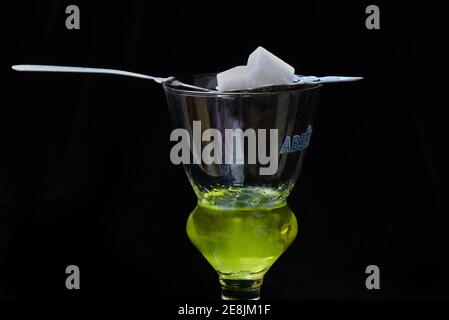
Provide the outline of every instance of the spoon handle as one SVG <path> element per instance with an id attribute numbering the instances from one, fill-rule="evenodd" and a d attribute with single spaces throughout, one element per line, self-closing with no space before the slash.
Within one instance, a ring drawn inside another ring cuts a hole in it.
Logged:
<path id="1" fill-rule="evenodd" d="M 109 74 L 126 76 L 152 80 L 160 84 L 170 78 L 156 77 L 132 72 L 114 69 L 81 67 L 65 66 L 43 65 L 13 65 L 11 69 L 18 71 L 43 72 L 57 72 L 80 73 L 86 73 Z M 204 92 L 214 91 L 209 89 L 187 84 L 181 82 L 176 80 L 172 84 L 178 87 L 191 89 Z"/>
<path id="2" fill-rule="evenodd" d="M 80 67 L 64 66 L 41 65 L 15 65 L 11 68 L 17 71 L 45 72 L 59 72 L 82 73 L 112 74 L 147 79 L 156 81 L 157 83 L 161 83 L 167 79 L 165 78 L 157 77 L 126 71 L 113 69 Z"/>

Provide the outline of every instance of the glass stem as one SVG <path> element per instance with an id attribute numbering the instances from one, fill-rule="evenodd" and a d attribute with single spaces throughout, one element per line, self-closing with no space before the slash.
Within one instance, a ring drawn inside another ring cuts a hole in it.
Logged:
<path id="1" fill-rule="evenodd" d="M 222 291 L 222 300 L 260 300 L 260 291 L 263 279 L 240 280 L 232 279 L 226 279 L 220 278 L 220 283 Z"/>

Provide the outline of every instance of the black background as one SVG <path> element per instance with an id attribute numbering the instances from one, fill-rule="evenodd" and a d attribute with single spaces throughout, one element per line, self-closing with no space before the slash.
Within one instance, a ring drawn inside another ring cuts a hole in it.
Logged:
<path id="1" fill-rule="evenodd" d="M 115 297 L 169 299 L 218 299 L 219 291 L 215 272 L 190 243 L 185 232 L 186 218 L 195 205 L 195 196 L 181 167 L 170 164 L 170 125 L 163 88 L 153 82 L 113 76 L 21 73 L 13 72 L 9 65 L 23 63 L 109 67 L 162 76 L 219 71 L 244 63 L 247 56 L 260 44 L 294 66 L 297 73 L 311 75 L 362 75 L 366 79 L 360 83 L 329 85 L 324 88 L 313 136 L 300 179 L 288 201 L 298 218 L 300 228 L 297 240 L 267 274 L 262 293 L 265 299 L 343 299 L 448 298 L 448 185 L 444 101 L 439 98 L 439 57 L 443 56 L 438 40 L 438 5 L 395 1 L 377 2 L 381 13 L 381 30 L 367 30 L 365 25 L 367 1 L 274 1 L 269 3 L 229 2 L 157 2 L 141 1 L 74 1 L 81 9 L 81 30 L 66 30 L 65 25 L 67 1 L 10 1 L 4 18 L 7 60 L 1 65 L 6 78 L 0 111 L 0 298 L 78 298 Z M 68 291 L 65 287 L 65 266 L 76 263 L 81 269 L 81 291 Z M 372 263 L 381 269 L 381 290 L 368 291 L 365 287 L 365 268 Z"/>

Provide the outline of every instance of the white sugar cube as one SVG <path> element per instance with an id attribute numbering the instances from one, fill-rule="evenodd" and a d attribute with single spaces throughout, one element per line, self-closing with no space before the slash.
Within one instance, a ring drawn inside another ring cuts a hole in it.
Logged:
<path id="1" fill-rule="evenodd" d="M 247 64 L 247 72 L 248 80 L 253 86 L 257 87 L 271 85 L 287 84 L 292 83 L 295 72 L 294 68 L 267 50 L 262 47 L 258 47 L 254 52 L 250 54 Z"/>
<path id="2" fill-rule="evenodd" d="M 239 90 L 248 89 L 252 86 L 248 83 L 247 68 L 246 66 L 238 66 L 217 74 L 217 78 L 218 90 L 221 91 Z"/>
<path id="3" fill-rule="evenodd" d="M 258 47 L 248 58 L 247 66 L 238 66 L 217 74 L 217 87 L 219 91 L 243 90 L 250 89 L 254 89 L 263 86 L 272 85 L 276 85 L 292 83 L 294 78 L 294 68 L 267 50 L 262 47 Z"/>

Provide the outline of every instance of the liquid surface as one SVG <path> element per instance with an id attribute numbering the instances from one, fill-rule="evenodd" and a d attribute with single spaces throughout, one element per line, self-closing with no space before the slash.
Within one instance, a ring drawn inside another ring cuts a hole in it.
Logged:
<path id="1" fill-rule="evenodd" d="M 261 279 L 270 267 L 295 239 L 298 230 L 296 217 L 287 205 L 275 208 L 246 208 L 222 209 L 214 207 L 206 207 L 198 205 L 190 215 L 187 224 L 187 232 L 190 239 L 207 260 L 219 274 L 221 279 Z"/>
<path id="2" fill-rule="evenodd" d="M 259 187 L 214 187 L 210 189 L 201 189 L 194 185 L 194 189 L 198 196 L 198 201 L 199 205 L 213 209 L 218 209 L 233 210 L 237 207 L 237 211 L 242 210 L 258 210 L 261 208 L 278 208 L 286 205 L 286 199 L 291 190 L 292 186 L 284 187 L 282 184 L 279 188 Z"/>

